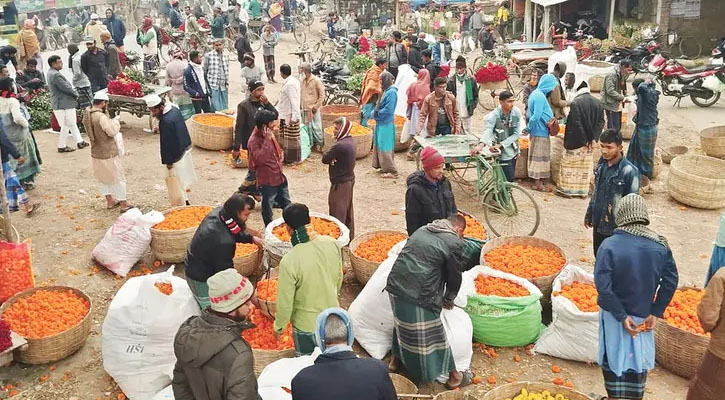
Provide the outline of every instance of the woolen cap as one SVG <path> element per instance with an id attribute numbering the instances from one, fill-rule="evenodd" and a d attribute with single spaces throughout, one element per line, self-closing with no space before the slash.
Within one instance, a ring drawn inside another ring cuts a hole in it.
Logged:
<path id="1" fill-rule="evenodd" d="M 264 87 L 264 85 L 262 81 L 257 80 L 250 82 L 248 85 L 248 89 L 250 93 L 260 87 Z"/>
<path id="2" fill-rule="evenodd" d="M 646 205 L 644 198 L 638 194 L 634 193 L 630 193 L 620 199 L 615 208 L 615 222 L 618 227 L 633 224 L 649 225 L 650 222 Z"/>
<path id="3" fill-rule="evenodd" d="M 107 93 L 102 91 L 99 91 L 94 94 L 93 100 L 109 101 L 109 98 Z"/>
<path id="4" fill-rule="evenodd" d="M 421 162 L 424 170 L 434 168 L 444 163 L 444 159 L 440 153 L 432 147 L 428 146 L 421 151 L 420 156 Z"/>
<path id="5" fill-rule="evenodd" d="M 251 298 L 254 292 L 253 284 L 249 280 L 234 269 L 230 268 L 219 272 L 210 277 L 206 282 L 209 288 L 208 292 L 212 310 L 223 313 L 228 313 L 240 307 Z"/>

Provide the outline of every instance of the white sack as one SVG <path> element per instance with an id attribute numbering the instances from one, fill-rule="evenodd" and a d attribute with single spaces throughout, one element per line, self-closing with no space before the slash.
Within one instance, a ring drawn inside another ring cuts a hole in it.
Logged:
<path id="1" fill-rule="evenodd" d="M 548 62 L 548 73 L 553 72 L 555 65 L 559 62 L 564 62 L 567 68 L 567 72 L 571 72 L 575 71 L 576 66 L 577 62 L 577 57 L 575 49 L 571 46 L 568 46 L 567 48 L 561 51 L 556 52 L 549 57 Z M 561 78 L 563 81 L 563 75 Z"/>
<path id="2" fill-rule="evenodd" d="M 616 65 L 611 63 L 606 63 L 602 61 L 596 61 L 597 64 L 608 65 L 602 67 L 587 65 L 587 61 L 577 63 L 573 70 L 567 72 L 574 72 L 576 78 L 574 88 L 577 88 L 581 82 L 585 81 L 588 83 L 590 78 L 597 76 L 601 76 L 604 77 L 615 69 Z"/>
<path id="3" fill-rule="evenodd" d="M 170 385 L 176 360 L 173 348 L 174 339 L 180 325 L 191 316 L 199 315 L 200 310 L 185 280 L 172 275 L 174 266 L 162 273 L 131 278 L 119 289 L 109 306 L 102 328 L 102 355 L 104 369 L 117 383 L 130 400 L 146 400 L 151 398 L 158 392 Z M 168 296 L 160 292 L 153 284 L 160 281 L 172 284 L 173 292 Z"/>
<path id="4" fill-rule="evenodd" d="M 257 379 L 258 385 L 258 392 L 263 400 L 292 400 L 292 395 L 281 388 L 283 387 L 291 389 L 291 380 L 303 369 L 314 364 L 314 362 L 321 353 L 320 349 L 316 347 L 312 354 L 293 358 L 284 358 L 267 365 Z"/>
<path id="5" fill-rule="evenodd" d="M 173 390 L 171 385 L 170 385 L 165 388 L 156 394 L 151 400 L 174 400 Z"/>
<path id="6" fill-rule="evenodd" d="M 584 362 L 597 362 L 599 339 L 598 335 L 599 327 L 599 314 L 595 312 L 583 312 L 572 302 L 564 296 L 552 296 L 553 319 L 551 324 L 545 329 L 533 348 L 534 352 L 542 353 L 559 358 Z M 594 284 L 593 275 L 574 265 L 568 264 L 561 272 L 553 282 L 553 292 L 560 292 L 562 285 L 570 284 L 576 281 Z"/>
<path id="7" fill-rule="evenodd" d="M 417 75 L 411 68 L 409 64 L 404 64 L 399 66 L 398 73 L 394 86 L 398 88 L 397 93 L 397 101 L 395 111 L 395 115 L 406 116 L 407 110 L 407 90 L 411 85 L 417 81 Z"/>

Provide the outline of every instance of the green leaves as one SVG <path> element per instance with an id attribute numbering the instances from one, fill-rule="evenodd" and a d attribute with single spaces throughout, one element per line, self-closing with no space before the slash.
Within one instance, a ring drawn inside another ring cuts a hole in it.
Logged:
<path id="1" fill-rule="evenodd" d="M 353 75 L 348 79 L 347 84 L 347 89 L 356 92 L 360 90 L 361 90 L 362 85 L 364 77 L 364 74 L 360 73 Z"/>
<path id="2" fill-rule="evenodd" d="M 51 119 L 52 109 L 50 99 L 50 95 L 48 91 L 41 91 L 26 105 L 30 115 L 30 125 L 32 130 L 41 130 L 48 129 L 51 125 Z"/>
<path id="3" fill-rule="evenodd" d="M 353 74 L 357 74 L 366 72 L 370 68 L 371 68 L 374 63 L 374 59 L 367 55 L 362 54 L 358 54 L 349 61 L 347 65 L 349 70 Z"/>

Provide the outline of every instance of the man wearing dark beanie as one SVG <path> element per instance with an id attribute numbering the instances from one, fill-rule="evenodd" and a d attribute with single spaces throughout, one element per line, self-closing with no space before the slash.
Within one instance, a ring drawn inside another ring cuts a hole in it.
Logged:
<path id="1" fill-rule="evenodd" d="M 460 55 L 456 60 L 456 74 L 453 79 L 450 79 L 447 84 L 446 90 L 455 96 L 463 133 L 469 135 L 473 133 L 471 129 L 471 120 L 475 109 L 478 104 L 478 86 L 473 76 L 469 74 L 466 63 L 466 59 Z"/>
<path id="2" fill-rule="evenodd" d="M 411 236 L 419 228 L 435 220 L 447 218 L 456 213 L 457 209 L 450 182 L 443 174 L 444 159 L 440 153 L 430 146 L 422 150 L 420 156 L 423 170 L 414 172 L 407 177 L 406 208 L 406 222 L 408 235 Z"/>

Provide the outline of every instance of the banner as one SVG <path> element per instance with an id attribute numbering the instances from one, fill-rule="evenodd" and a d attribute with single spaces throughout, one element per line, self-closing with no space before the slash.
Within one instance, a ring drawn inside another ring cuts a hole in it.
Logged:
<path id="1" fill-rule="evenodd" d="M 22 14 L 23 13 L 41 11 L 45 9 L 45 0 L 16 0 L 15 2 L 18 13 Z"/>

